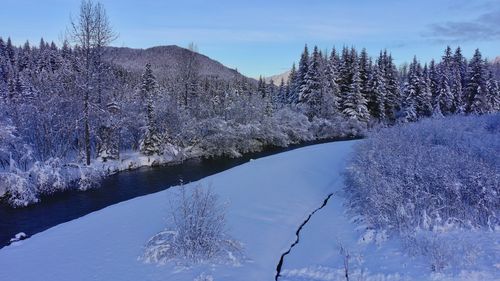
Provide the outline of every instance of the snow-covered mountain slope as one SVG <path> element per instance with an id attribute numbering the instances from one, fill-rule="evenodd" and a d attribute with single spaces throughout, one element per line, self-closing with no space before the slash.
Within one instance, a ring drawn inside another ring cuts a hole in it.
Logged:
<path id="1" fill-rule="evenodd" d="M 282 79 L 285 84 L 288 82 L 288 78 L 290 74 L 291 71 L 289 70 L 283 73 L 267 77 L 264 77 L 264 81 L 269 84 L 272 80 L 273 81 L 275 85 L 280 85 Z"/>
<path id="2" fill-rule="evenodd" d="M 245 78 L 237 70 L 229 68 L 219 62 L 199 53 L 174 45 L 167 46 L 159 46 L 146 49 L 137 49 L 122 47 L 108 47 L 105 54 L 105 58 L 133 73 L 142 73 L 144 66 L 149 62 L 152 66 L 153 71 L 159 80 L 166 79 L 175 79 L 185 71 L 188 63 L 202 77 L 215 77 L 227 81 Z"/>

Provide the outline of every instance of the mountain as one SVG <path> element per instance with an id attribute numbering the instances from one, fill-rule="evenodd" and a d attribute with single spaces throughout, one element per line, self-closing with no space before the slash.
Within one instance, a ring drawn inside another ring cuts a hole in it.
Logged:
<path id="1" fill-rule="evenodd" d="M 159 80 L 176 78 L 186 67 L 187 62 L 192 59 L 194 65 L 201 77 L 217 77 L 223 80 L 228 81 L 232 80 L 236 78 L 241 79 L 246 77 L 239 73 L 237 70 L 229 68 L 218 62 L 206 56 L 178 46 L 172 45 L 167 46 L 159 46 L 146 49 L 137 49 L 122 47 L 108 47 L 105 53 L 105 59 L 114 63 L 133 73 L 142 73 L 146 64 L 150 63 L 154 73 Z"/>
<path id="2" fill-rule="evenodd" d="M 494 59 L 493 63 L 498 64 L 496 63 L 500 64 L 500 56 L 498 56 Z"/>
<path id="3" fill-rule="evenodd" d="M 266 83 L 270 83 L 271 81 L 271 80 L 275 83 L 273 84 L 280 85 L 282 78 L 285 84 L 286 84 L 288 80 L 289 75 L 291 71 L 289 70 L 285 72 L 280 74 L 267 77 L 265 77 L 263 78 Z"/>

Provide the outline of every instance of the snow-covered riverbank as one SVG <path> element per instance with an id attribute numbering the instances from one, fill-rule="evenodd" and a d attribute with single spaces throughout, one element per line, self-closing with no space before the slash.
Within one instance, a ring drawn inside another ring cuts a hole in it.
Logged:
<path id="1" fill-rule="evenodd" d="M 160 266 L 144 264 L 136 259 L 142 254 L 144 244 L 149 238 L 164 228 L 168 209 L 168 200 L 175 188 L 121 203 L 53 228 L 33 236 L 19 245 L 8 246 L 0 250 L 0 280 L 148 280 L 192 280 L 202 273 L 213 276 L 215 280 L 273 280 L 276 273 L 276 266 L 281 255 L 295 239 L 295 231 L 309 213 L 320 206 L 326 196 L 341 183 L 340 174 L 353 142 L 338 142 L 307 147 L 253 161 L 216 175 L 200 180 L 206 186 L 211 185 L 220 198 L 230 204 L 227 216 L 229 231 L 234 238 L 244 243 L 246 257 L 250 259 L 239 266 L 204 265 L 186 269 L 176 268 L 171 265 Z"/>
<path id="2" fill-rule="evenodd" d="M 237 281 L 274 280 L 281 255 L 287 251 L 296 239 L 296 230 L 313 211 L 317 210 L 300 231 L 300 240 L 284 258 L 281 274 L 278 280 L 289 281 L 322 280 L 346 280 L 344 262 L 348 254 L 350 280 L 499 280 L 494 267 L 479 266 L 477 271 L 432 273 L 424 257 L 411 257 L 405 254 L 398 239 L 388 237 L 383 233 L 376 233 L 355 222 L 345 214 L 342 175 L 348 155 L 357 141 L 346 141 L 310 146 L 255 160 L 191 184 L 187 187 L 200 183 L 205 187 L 210 186 L 223 202 L 228 202 L 227 223 L 231 237 L 243 243 L 246 260 L 226 265 L 203 264 L 190 267 L 179 267 L 172 264 L 161 265 L 145 264 L 138 259 L 143 253 L 145 243 L 154 235 L 165 228 L 170 202 L 177 187 L 117 204 L 75 220 L 57 226 L 0 250 L 0 280 L 83 280 L 169 280 L 190 281 L 194 280 Z M 334 193 L 327 204 L 320 208 L 330 193 Z"/>

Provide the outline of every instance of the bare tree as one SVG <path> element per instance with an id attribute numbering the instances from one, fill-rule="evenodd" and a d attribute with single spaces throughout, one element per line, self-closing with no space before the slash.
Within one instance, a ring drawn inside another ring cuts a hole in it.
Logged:
<path id="1" fill-rule="evenodd" d="M 80 69 L 82 76 L 82 82 L 80 86 L 83 91 L 83 109 L 84 131 L 84 140 L 86 164 L 90 165 L 91 152 L 90 137 L 90 96 L 97 87 L 97 96 L 100 100 L 101 88 L 101 81 L 102 61 L 102 53 L 104 48 L 116 38 L 116 34 L 113 31 L 104 8 L 101 3 L 95 3 L 91 0 L 83 0 L 80 7 L 80 13 L 77 18 L 71 20 L 71 27 L 70 34 L 72 41 L 80 48 Z"/>

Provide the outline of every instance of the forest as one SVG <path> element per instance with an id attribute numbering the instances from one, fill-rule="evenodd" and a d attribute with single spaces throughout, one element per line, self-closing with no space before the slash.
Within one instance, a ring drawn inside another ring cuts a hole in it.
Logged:
<path id="1" fill-rule="evenodd" d="M 71 23 L 70 34 L 61 46 L 41 40 L 37 46 L 27 42 L 22 46 L 13 46 L 10 38 L 0 40 L 0 198 L 14 206 L 24 206 L 38 201 L 39 196 L 70 188 L 88 189 L 97 185 L 101 177 L 110 173 L 94 163 L 118 162 L 125 153 L 158 158 L 148 165 L 158 165 L 193 157 L 238 156 L 242 153 L 259 150 L 268 145 L 281 146 L 313 139 L 363 136 L 367 131 L 396 124 L 452 115 L 482 114 L 500 111 L 499 63 L 489 63 L 477 49 L 471 59 L 465 58 L 459 46 L 454 50 L 447 46 L 440 60 L 422 63 L 416 57 L 408 64 L 396 66 L 389 51 L 383 50 L 374 58 L 367 51 L 345 46 L 337 50 L 323 51 L 315 46 L 311 52 L 306 45 L 297 66 L 293 65 L 288 80 L 265 83 L 263 78 L 256 80 L 242 76 L 231 79 L 201 75 L 195 57 L 197 49 L 192 46 L 187 50 L 190 55 L 168 78 L 157 72 L 153 61 L 143 66 L 143 73 L 137 73 L 115 63 L 109 46 L 116 36 L 101 5 L 87 7 L 82 5 L 81 16 Z M 92 28 L 85 28 L 91 22 Z"/>

